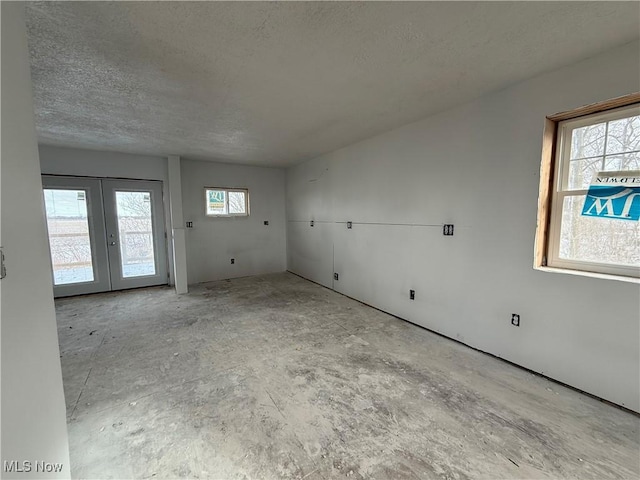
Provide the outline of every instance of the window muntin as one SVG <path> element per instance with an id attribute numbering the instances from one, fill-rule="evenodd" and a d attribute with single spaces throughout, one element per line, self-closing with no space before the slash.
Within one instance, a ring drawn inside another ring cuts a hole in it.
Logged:
<path id="1" fill-rule="evenodd" d="M 206 187 L 205 190 L 205 215 L 213 217 L 249 216 L 249 205 L 248 200 L 249 194 L 247 189 L 233 188 Z"/>
<path id="2" fill-rule="evenodd" d="M 548 266 L 609 274 L 638 277 L 640 270 L 640 222 L 582 216 L 582 209 L 589 186 L 594 176 L 601 171 L 625 171 L 634 172 L 640 170 L 640 104 L 560 122 L 558 126 L 556 145 L 555 180 L 553 195 L 548 252 Z"/>

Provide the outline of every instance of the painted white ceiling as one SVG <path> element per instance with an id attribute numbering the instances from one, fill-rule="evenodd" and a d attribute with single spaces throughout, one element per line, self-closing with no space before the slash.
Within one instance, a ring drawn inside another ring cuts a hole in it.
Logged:
<path id="1" fill-rule="evenodd" d="M 53 2 L 28 4 L 27 15 L 39 141 L 47 144 L 160 155 L 177 154 L 192 158 L 262 165 L 282 166 L 308 159 L 439 111 L 532 76 L 587 57 L 638 38 L 640 30 L 640 2 L 522 2 L 506 3 L 446 2 L 375 3 L 211 2 Z"/>

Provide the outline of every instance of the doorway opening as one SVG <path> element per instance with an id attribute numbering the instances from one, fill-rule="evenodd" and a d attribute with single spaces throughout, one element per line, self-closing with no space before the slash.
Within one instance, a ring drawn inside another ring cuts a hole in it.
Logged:
<path id="1" fill-rule="evenodd" d="M 124 180 L 50 176 L 43 176 L 43 190 L 55 297 L 59 297 L 168 284 L 166 242 L 162 196 L 162 183 L 158 181 Z"/>

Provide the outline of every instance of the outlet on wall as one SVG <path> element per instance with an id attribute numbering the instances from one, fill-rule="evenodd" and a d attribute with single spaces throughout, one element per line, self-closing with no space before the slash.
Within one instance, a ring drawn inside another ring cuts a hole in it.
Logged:
<path id="1" fill-rule="evenodd" d="M 230 262 L 231 264 L 235 264 L 235 259 L 233 258 L 231 258 Z"/>
<path id="2" fill-rule="evenodd" d="M 415 300 L 415 290 L 410 290 L 409 292 L 409 296 L 410 300 Z"/>
<path id="3" fill-rule="evenodd" d="M 520 315 L 518 314 L 512 314 L 511 320 L 511 324 L 518 327 L 520 326 Z"/>

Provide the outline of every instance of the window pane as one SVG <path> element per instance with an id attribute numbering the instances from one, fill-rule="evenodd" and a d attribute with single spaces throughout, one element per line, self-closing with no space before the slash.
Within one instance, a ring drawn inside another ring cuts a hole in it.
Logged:
<path id="1" fill-rule="evenodd" d="M 585 199 L 585 195 L 565 197 L 562 214 L 562 226 L 560 236 L 559 258 L 577 261 L 586 261 L 613 264 L 640 266 L 640 222 L 583 216 L 581 214 Z"/>
<path id="2" fill-rule="evenodd" d="M 235 192 L 231 191 L 233 192 L 229 192 L 229 213 L 236 214 L 242 214 L 246 213 L 246 207 L 245 192 Z"/>
<path id="3" fill-rule="evenodd" d="M 122 274 L 124 278 L 151 275 L 156 274 L 154 253 L 151 203 L 151 192 L 136 192 L 116 191 L 116 198 L 117 216 L 120 244 L 120 257 Z"/>
<path id="4" fill-rule="evenodd" d="M 44 189 L 45 206 L 51 256 L 53 269 L 54 285 L 62 285 L 94 281 L 91 246 L 87 210 L 86 190 L 64 190 Z"/>
<path id="5" fill-rule="evenodd" d="M 610 171 L 640 170 L 640 152 L 634 152 L 636 153 L 631 153 L 609 156 L 605 157 L 605 170 Z"/>
<path id="6" fill-rule="evenodd" d="M 226 192 L 223 190 L 218 190 L 206 189 L 207 207 L 207 215 L 227 215 L 226 196 Z"/>
<path id="7" fill-rule="evenodd" d="M 574 190 L 587 189 L 591 183 L 594 175 L 600 171 L 613 171 L 640 170 L 640 152 L 622 154 L 586 159 L 574 160 L 570 161 L 569 167 L 568 190 Z"/>
<path id="8" fill-rule="evenodd" d="M 607 141 L 607 154 L 630 152 L 640 150 L 640 116 L 634 116 L 609 122 Z"/>
<path id="9" fill-rule="evenodd" d="M 569 167 L 568 190 L 574 190 L 587 189 L 596 173 L 603 170 L 603 157 L 596 157 L 598 158 L 575 160 L 570 161 Z"/>
<path id="10" fill-rule="evenodd" d="M 602 156 L 604 153 L 604 144 L 606 128 L 606 123 L 591 125 L 580 128 L 577 128 L 572 131 L 571 144 L 571 153 L 570 158 L 575 159 L 589 157 Z"/>

